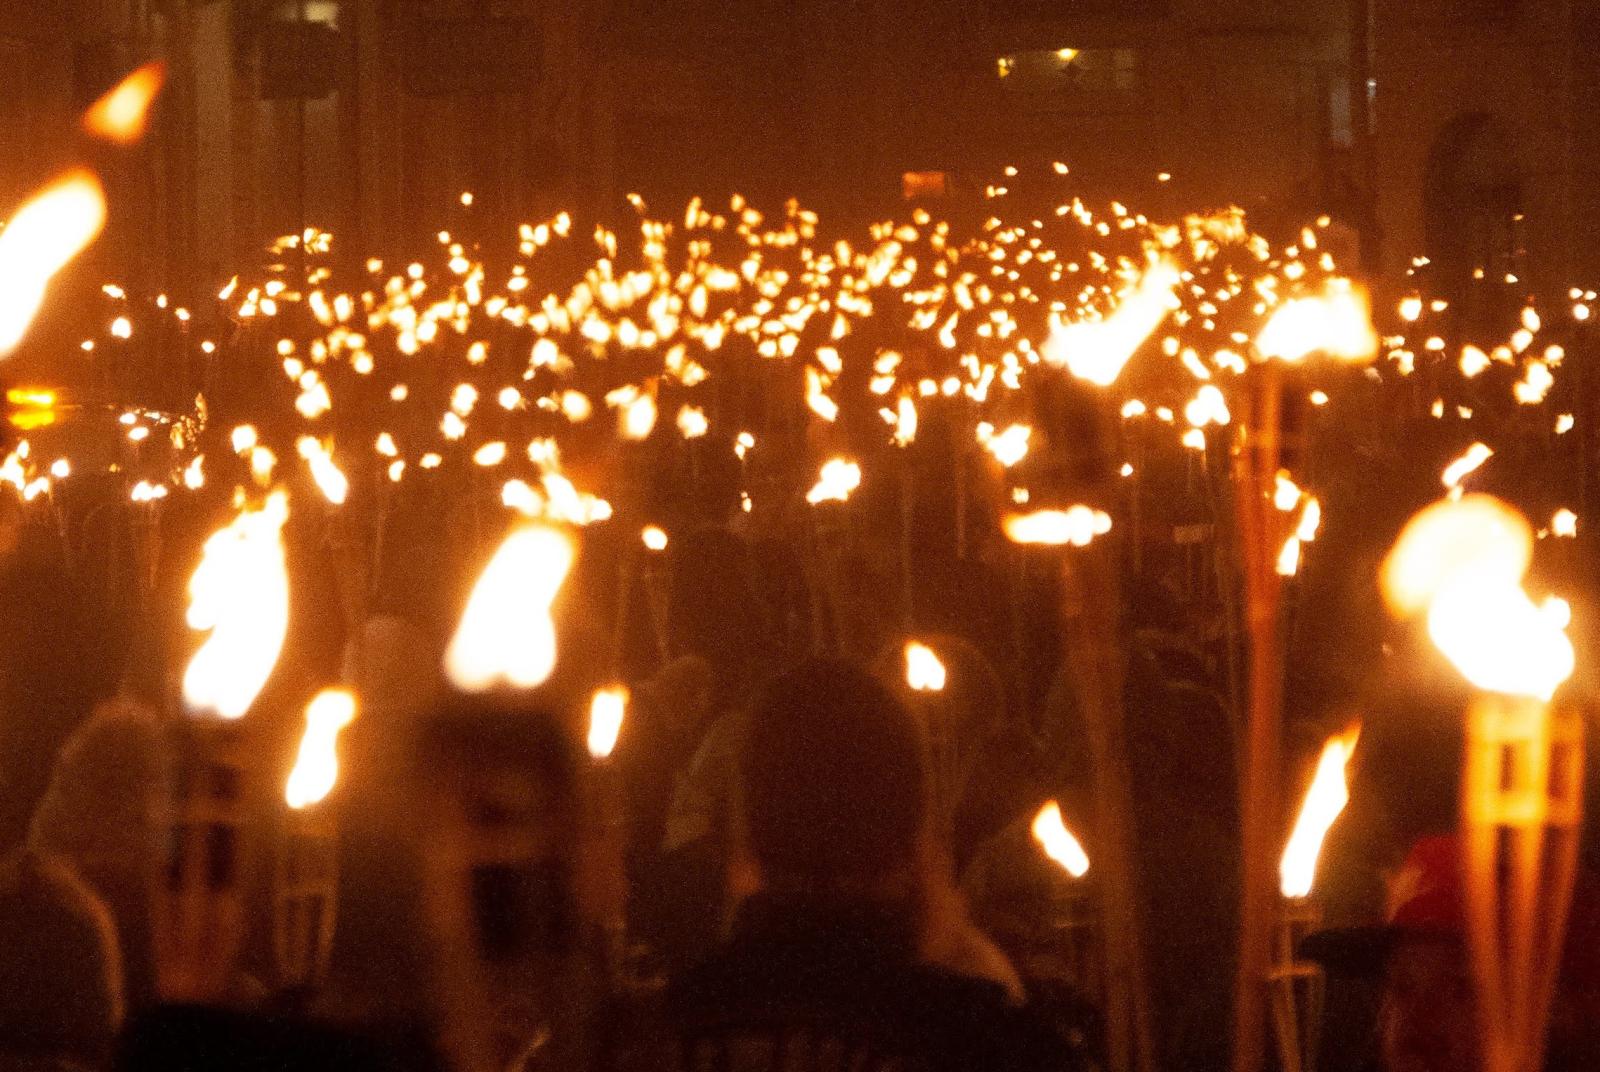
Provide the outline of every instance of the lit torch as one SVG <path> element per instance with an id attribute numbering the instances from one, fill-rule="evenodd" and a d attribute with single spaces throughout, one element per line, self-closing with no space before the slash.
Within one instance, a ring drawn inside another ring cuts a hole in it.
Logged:
<path id="1" fill-rule="evenodd" d="M 318 693 L 306 708 L 306 726 L 296 761 L 285 786 L 285 799 L 289 808 L 280 837 L 273 884 L 273 945 L 280 987 L 287 995 L 306 995 L 326 973 L 336 918 L 338 876 L 337 825 L 335 813 L 323 803 L 337 781 L 338 770 L 336 743 L 339 733 L 355 719 L 357 705 L 354 695 L 347 689 L 329 688 Z"/>
<path id="2" fill-rule="evenodd" d="M 1521 587 L 1535 546 L 1531 527 L 1519 513 L 1491 496 L 1475 494 L 1429 506 L 1410 521 L 1383 566 L 1383 591 L 1392 610 L 1406 616 L 1424 615 L 1432 642 L 1477 690 L 1468 714 L 1462 814 L 1469 935 L 1487 1072 L 1533 1072 L 1542 1067 L 1546 1031 L 1576 871 L 1582 798 L 1583 742 L 1581 717 L 1570 709 L 1552 709 L 1551 697 L 1574 670 L 1575 654 L 1566 633 L 1567 605 L 1554 596 L 1537 605 Z"/>
<path id="3" fill-rule="evenodd" d="M 205 542 L 203 559 L 190 581 L 189 626 L 211 633 L 188 666 L 182 685 L 183 704 L 189 716 L 174 725 L 175 789 L 164 868 L 155 889 L 152 908 L 158 984 L 164 998 L 174 1001 L 217 1001 L 226 991 L 243 936 L 243 833 L 247 775 L 242 718 L 251 708 L 275 666 L 287 630 L 289 591 L 281 529 L 287 517 L 287 501 L 282 491 L 271 494 L 259 510 L 247 510 Z"/>
<path id="4" fill-rule="evenodd" d="M 81 169 L 70 171 L 54 181 L 15 213 L 0 235 L 0 358 L 10 354 L 20 343 L 41 306 L 50 279 L 97 238 L 106 221 L 106 205 L 101 184 L 92 172 Z"/>
<path id="5" fill-rule="evenodd" d="M 1055 932 L 1055 950 L 1061 959 L 1063 975 L 1090 999 L 1103 998 L 1106 982 L 1102 927 L 1086 878 L 1090 862 L 1080 842 L 1066 826 L 1058 802 L 1051 799 L 1037 810 L 1030 827 L 1033 839 L 1046 857 L 1059 867 L 1057 875 L 1066 878 L 1052 882 L 1052 928 Z"/>
<path id="6" fill-rule="evenodd" d="M 144 65 L 130 74 L 93 104 L 83 116 L 83 127 L 89 133 L 124 147 L 136 143 L 144 134 L 149 112 L 165 81 L 165 64 L 158 61 Z"/>
<path id="7" fill-rule="evenodd" d="M 1359 737 L 1359 726 L 1326 742 L 1299 815 L 1280 861 L 1280 914 L 1275 937 L 1272 966 L 1267 975 L 1275 1033 L 1283 1072 L 1312 1072 L 1315 1066 L 1326 976 L 1319 965 L 1299 959 L 1295 952 L 1301 940 L 1321 923 L 1321 910 L 1311 896 L 1317 861 L 1326 835 L 1349 801 L 1345 771 Z"/>

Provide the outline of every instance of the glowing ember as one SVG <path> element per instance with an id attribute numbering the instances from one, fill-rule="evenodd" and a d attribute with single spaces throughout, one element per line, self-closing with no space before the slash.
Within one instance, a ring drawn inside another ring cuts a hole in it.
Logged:
<path id="1" fill-rule="evenodd" d="M 905 646 L 906 681 L 908 686 L 915 691 L 942 691 L 946 685 L 947 674 L 945 666 L 931 648 L 919 642 L 913 641 Z"/>
<path id="2" fill-rule="evenodd" d="M 478 580 L 445 657 L 446 674 L 454 686 L 466 692 L 481 692 L 500 685 L 531 689 L 547 680 L 556 664 L 556 633 L 551 609 L 577 553 L 573 542 L 563 531 L 537 523 L 516 530 L 505 539 Z"/>
<path id="3" fill-rule="evenodd" d="M 100 181 L 87 170 L 73 170 L 58 178 L 17 211 L 0 235 L 0 358 L 14 351 L 41 307 L 49 280 L 98 236 L 106 220 L 106 206 Z"/>
<path id="4" fill-rule="evenodd" d="M 1392 610 L 1403 615 L 1425 614 L 1431 640 L 1465 678 L 1480 689 L 1547 700 L 1572 673 L 1575 653 L 1564 631 L 1571 613 L 1563 600 L 1552 597 L 1536 605 L 1521 586 L 1532 558 L 1533 534 L 1525 518 L 1501 501 L 1487 495 L 1470 495 L 1428 506 L 1409 522 L 1383 565 L 1382 588 Z"/>
<path id="5" fill-rule="evenodd" d="M 1050 337 L 1042 348 L 1046 361 L 1058 367 L 1066 367 L 1074 376 L 1104 388 L 1114 383 L 1131 357 L 1160 325 L 1174 304 L 1173 292 L 1182 279 L 1179 270 L 1172 262 L 1163 260 L 1144 271 L 1137 285 L 1124 295 L 1115 311 L 1103 319 L 1063 323 L 1053 317 Z"/>
<path id="6" fill-rule="evenodd" d="M 312 700 L 306 710 L 306 729 L 301 741 L 296 762 L 286 784 L 285 796 L 289 807 L 298 810 L 321 802 L 332 790 L 336 782 L 339 768 L 336 747 L 338 734 L 354 720 L 356 713 L 356 699 L 351 691 L 340 688 L 323 689 Z"/>
<path id="7" fill-rule="evenodd" d="M 1087 546 L 1095 536 L 1103 535 L 1111 530 L 1111 519 L 1108 514 L 1082 505 L 1075 505 L 1065 510 L 1044 509 L 1025 514 L 1011 514 L 1004 519 L 1003 528 L 1008 539 L 1019 544 L 1057 546 L 1070 544 L 1079 547 Z"/>
<path id="8" fill-rule="evenodd" d="M 165 80 L 165 64 L 157 61 L 139 68 L 103 96 L 83 116 L 83 127 L 91 134 L 124 146 L 137 142 L 144 133 L 149 111 Z"/>
<path id="9" fill-rule="evenodd" d="M 289 609 L 289 587 L 281 529 L 288 515 L 287 497 L 279 490 L 269 495 L 261 510 L 244 510 L 232 523 L 211 536 L 205 544 L 202 561 L 190 581 L 187 623 L 191 629 L 209 631 L 210 635 L 188 665 L 181 687 L 185 704 L 190 713 L 235 720 L 247 712 L 275 666 L 286 634 Z"/>
<path id="10" fill-rule="evenodd" d="M 807 493 L 807 503 L 814 505 L 830 501 L 845 502 L 861 483 L 861 467 L 854 462 L 841 459 L 832 459 L 822 466 L 818 481 Z"/>
<path id="11" fill-rule="evenodd" d="M 1089 870 L 1089 860 L 1082 846 L 1065 825 L 1058 802 L 1052 800 L 1041 807 L 1034 818 L 1031 828 L 1033 837 L 1048 857 L 1058 863 L 1074 878 L 1082 878 Z"/>
<path id="12" fill-rule="evenodd" d="M 629 700 L 629 691 L 626 686 L 618 685 L 596 690 L 591 701 L 587 745 L 590 755 L 597 760 L 608 758 L 614 750 L 620 734 Z"/>
<path id="13" fill-rule="evenodd" d="M 1323 748 L 1314 777 L 1280 862 L 1280 890 L 1286 898 L 1305 898 L 1311 893 L 1318 858 L 1326 835 L 1349 801 L 1346 770 L 1359 738 L 1359 724 L 1346 733 L 1329 739 Z"/>

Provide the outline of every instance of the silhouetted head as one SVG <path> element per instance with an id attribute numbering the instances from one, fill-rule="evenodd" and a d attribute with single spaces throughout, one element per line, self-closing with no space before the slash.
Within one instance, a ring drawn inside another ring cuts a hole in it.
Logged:
<path id="1" fill-rule="evenodd" d="M 859 665 L 839 660 L 814 658 L 772 681 L 751 712 L 741 763 L 744 817 L 750 850 L 766 881 L 818 889 L 869 885 L 908 869 L 915 862 L 927 804 L 921 739 L 915 720 L 885 686 Z"/>

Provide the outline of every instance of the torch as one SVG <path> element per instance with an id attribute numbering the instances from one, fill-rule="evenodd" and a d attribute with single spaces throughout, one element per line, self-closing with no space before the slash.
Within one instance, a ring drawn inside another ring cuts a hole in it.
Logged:
<path id="1" fill-rule="evenodd" d="M 905 683 L 916 695 L 916 702 L 925 719 L 932 769 L 932 795 L 943 834 L 948 834 L 960 793 L 962 769 L 956 714 L 942 696 L 948 679 L 946 667 L 933 648 L 919 641 L 909 641 L 904 648 Z"/>
<path id="2" fill-rule="evenodd" d="M 287 573 L 281 531 L 288 514 L 286 497 L 280 490 L 269 495 L 261 509 L 242 511 L 234 521 L 210 537 L 189 586 L 188 625 L 211 633 L 189 664 L 181 688 L 186 716 L 172 725 L 175 776 L 164 857 L 153 896 L 153 936 L 158 986 L 165 1000 L 185 1002 L 216 1001 L 224 995 L 243 936 L 244 836 L 248 767 L 242 721 L 274 668 L 287 630 L 289 602 Z"/>
<path id="3" fill-rule="evenodd" d="M 452 693 L 422 725 L 415 767 L 426 801 L 420 820 L 424 900 L 434 933 L 442 1041 L 460 1069 L 485 1070 L 516 1066 L 537 1051 L 553 1067 L 582 1067 L 580 1052 L 586 1041 L 580 1015 L 595 977 L 581 972 L 583 884 L 594 876 L 584 868 L 582 770 L 565 722 L 572 697 L 564 675 L 557 674 L 557 640 L 552 608 L 577 555 L 576 543 L 565 529 L 541 522 L 522 525 L 506 538 L 478 580 L 444 659 Z"/>
<path id="4" fill-rule="evenodd" d="M 308 995 L 326 975 L 337 912 L 338 862 L 337 818 L 325 800 L 337 781 L 338 765 L 335 745 L 338 734 L 354 720 L 357 705 L 354 695 L 347 689 L 325 689 L 315 696 L 306 709 L 306 729 L 284 792 L 289 811 L 283 816 L 273 875 L 273 952 L 280 990 L 292 998 Z"/>
<path id="5" fill-rule="evenodd" d="M 1301 940 L 1321 925 L 1321 908 L 1311 895 L 1318 855 L 1327 833 L 1349 800 L 1345 771 L 1359 736 L 1359 726 L 1326 742 L 1311 785 L 1280 863 L 1280 891 L 1279 914 L 1274 934 L 1271 965 L 1267 974 L 1272 1020 L 1282 1072 L 1315 1072 L 1326 977 L 1320 966 L 1295 955 Z"/>
<path id="6" fill-rule="evenodd" d="M 1052 928 L 1064 978 L 1102 1008 L 1106 989 L 1105 961 L 1101 921 L 1084 879 L 1089 869 L 1089 860 L 1081 844 L 1065 825 L 1058 801 L 1051 800 L 1039 808 L 1031 825 L 1032 836 L 1046 856 L 1057 864 L 1073 882 L 1052 884 Z"/>
<path id="7" fill-rule="evenodd" d="M 1476 689 L 1468 711 L 1461 807 L 1468 934 L 1487 1072 L 1536 1072 L 1542 1066 L 1545 1038 L 1577 865 L 1583 758 L 1582 725 L 1577 713 L 1551 707 L 1552 696 L 1574 670 L 1574 650 L 1564 631 L 1570 614 L 1564 601 L 1552 597 L 1536 605 L 1521 586 L 1532 559 L 1533 532 L 1523 515 L 1491 496 L 1474 494 L 1430 505 L 1409 522 L 1383 566 L 1383 591 L 1392 609 L 1401 614 L 1425 614 L 1431 641 Z"/>

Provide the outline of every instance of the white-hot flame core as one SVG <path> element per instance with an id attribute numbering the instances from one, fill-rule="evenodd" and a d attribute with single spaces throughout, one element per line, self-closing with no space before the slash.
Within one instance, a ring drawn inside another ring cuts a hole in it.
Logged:
<path id="1" fill-rule="evenodd" d="M 286 783 L 285 796 L 288 806 L 297 810 L 319 803 L 333 790 L 339 771 L 336 744 L 339 733 L 355 719 L 357 705 L 354 694 L 346 688 L 331 688 L 320 691 L 306 708 L 306 726 L 295 764 Z"/>
<path id="2" fill-rule="evenodd" d="M 1095 537 L 1110 532 L 1112 520 L 1107 513 L 1079 504 L 1064 510 L 1043 509 L 1026 514 L 1009 514 L 1003 521 L 1004 534 L 1013 542 L 1021 544 L 1056 546 L 1068 544 L 1079 547 L 1087 546 Z"/>
<path id="3" fill-rule="evenodd" d="M 120 145 L 129 145 L 137 142 L 144 132 L 150 108 L 162 88 L 165 78 L 165 64 L 159 61 L 144 65 L 130 74 L 93 104 L 83 116 L 84 127 L 89 133 Z"/>
<path id="4" fill-rule="evenodd" d="M 619 738 L 630 696 L 627 686 L 618 685 L 597 690 L 592 697 L 587 738 L 587 747 L 592 758 L 605 760 L 612 754 Z"/>
<path id="5" fill-rule="evenodd" d="M 334 461 L 330 451 L 314 437 L 304 436 L 297 441 L 297 451 L 306 462 L 315 482 L 327 500 L 334 505 L 341 505 L 347 500 L 350 482 Z"/>
<path id="6" fill-rule="evenodd" d="M 106 204 L 100 181 L 89 171 L 78 169 L 61 176 L 20 208 L 0 234 L 0 358 L 12 352 L 23 338 L 43 302 L 49 280 L 97 237 L 106 221 Z"/>
<path id="7" fill-rule="evenodd" d="M 814 505 L 829 501 L 845 502 L 861 483 L 861 469 L 857 463 L 839 459 L 833 459 L 824 464 L 819 473 L 819 481 L 807 492 L 807 503 Z"/>
<path id="8" fill-rule="evenodd" d="M 913 641 L 905 646 L 906 683 L 914 691 L 942 691 L 946 685 L 947 675 L 946 668 L 933 649 L 919 642 Z"/>
<path id="9" fill-rule="evenodd" d="M 270 494 L 260 511 L 243 511 L 233 523 L 210 536 L 205 545 L 202 559 L 189 584 L 188 627 L 211 632 L 186 669 L 182 689 L 185 705 L 191 714 L 230 719 L 242 717 L 249 709 L 277 663 L 287 630 L 289 610 L 289 587 L 281 529 L 288 515 L 287 498 L 281 490 Z"/>
<path id="10" fill-rule="evenodd" d="M 1324 746 L 1311 784 L 1280 862 L 1280 891 L 1286 898 L 1305 898 L 1311 893 L 1319 854 L 1327 834 L 1348 803 L 1349 795 L 1346 777 L 1347 766 L 1359 739 L 1359 725 L 1346 733 L 1329 739 Z"/>
<path id="11" fill-rule="evenodd" d="M 1081 844 L 1065 825 L 1058 802 L 1052 800 L 1041 807 L 1034 818 L 1031 829 L 1033 837 L 1048 857 L 1060 865 L 1074 878 L 1082 878 L 1089 870 L 1089 860 Z"/>
<path id="12" fill-rule="evenodd" d="M 1296 363 L 1315 353 L 1324 353 L 1343 360 L 1364 361 L 1374 357 L 1380 342 L 1373 328 L 1366 294 L 1347 280 L 1338 279 L 1330 281 L 1323 295 L 1290 299 L 1276 309 L 1256 339 L 1256 349 L 1265 357 Z"/>
<path id="13" fill-rule="evenodd" d="M 1425 612 L 1430 639 L 1468 681 L 1483 690 L 1548 700 L 1573 671 L 1576 656 L 1565 630 L 1569 613 L 1566 603 L 1554 597 L 1536 605 L 1521 586 L 1532 558 L 1533 532 L 1525 519 L 1511 507 L 1490 496 L 1477 494 L 1433 504 L 1410 521 L 1383 565 L 1382 588 L 1392 610 L 1409 616 Z"/>
<path id="14" fill-rule="evenodd" d="M 1157 329 L 1174 306 L 1174 291 L 1181 281 L 1180 269 L 1170 261 L 1162 260 L 1149 267 L 1130 291 L 1123 296 L 1115 310 L 1103 319 L 1064 323 L 1052 318 L 1050 336 L 1041 349 L 1045 360 L 1053 366 L 1066 368 L 1076 377 L 1106 388 L 1115 382 L 1132 356 Z"/>
<path id="15" fill-rule="evenodd" d="M 547 680 L 556 664 L 556 633 L 551 609 L 577 553 L 571 539 L 563 531 L 537 523 L 516 530 L 507 537 L 479 578 L 444 659 L 447 676 L 454 686 L 466 692 L 481 692 L 500 685 L 531 689 Z"/>

